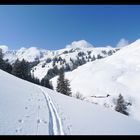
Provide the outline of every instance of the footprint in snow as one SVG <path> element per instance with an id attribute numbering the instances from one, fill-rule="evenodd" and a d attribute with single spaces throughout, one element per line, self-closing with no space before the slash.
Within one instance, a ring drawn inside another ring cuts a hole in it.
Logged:
<path id="1" fill-rule="evenodd" d="M 47 124 L 47 121 L 45 120 L 42 121 L 46 124 Z"/>
<path id="2" fill-rule="evenodd" d="M 21 132 L 22 130 L 22 128 L 17 129 L 14 131 L 18 132 Z"/>
<path id="3" fill-rule="evenodd" d="M 66 127 L 69 129 L 73 128 L 72 127 L 72 125 L 70 124 Z"/>
<path id="4" fill-rule="evenodd" d="M 38 118 L 37 123 L 41 123 L 41 120 L 39 119 Z"/>
<path id="5" fill-rule="evenodd" d="M 67 129 L 70 130 L 70 128 L 71 127 L 67 126 Z"/>
<path id="6" fill-rule="evenodd" d="M 28 107 L 25 107 L 25 109 L 28 109 Z"/>
<path id="7" fill-rule="evenodd" d="M 18 120 L 19 123 L 23 123 L 24 121 L 21 119 Z"/>

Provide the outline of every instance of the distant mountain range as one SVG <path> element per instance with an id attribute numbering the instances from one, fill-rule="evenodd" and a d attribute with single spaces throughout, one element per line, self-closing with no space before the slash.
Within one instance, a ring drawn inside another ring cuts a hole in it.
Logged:
<path id="1" fill-rule="evenodd" d="M 84 40 L 79 40 L 81 41 L 75 41 L 70 44 L 71 45 L 65 45 L 67 46 L 63 49 L 57 50 L 50 51 L 52 50 L 47 50 L 34 47 L 26 48 L 22 48 L 18 50 L 8 50 L 7 47 L 4 51 L 4 59 L 8 59 L 8 60 L 11 64 L 15 62 L 16 59 L 23 60 L 21 59 L 25 59 L 26 61 L 34 63 L 34 64 L 31 70 L 31 71 L 33 75 L 41 80 L 43 78 L 47 75 L 48 70 L 53 69 L 57 67 L 59 69 L 63 67 L 65 71 L 71 71 L 84 64 L 88 62 L 94 61 L 97 59 L 99 59 L 107 57 L 111 55 L 120 49 L 113 48 L 109 46 L 105 47 L 95 47 L 89 43 Z M 55 74 L 51 74 L 51 71 L 49 77 L 52 78 L 56 75 L 57 75 L 57 71 Z"/>

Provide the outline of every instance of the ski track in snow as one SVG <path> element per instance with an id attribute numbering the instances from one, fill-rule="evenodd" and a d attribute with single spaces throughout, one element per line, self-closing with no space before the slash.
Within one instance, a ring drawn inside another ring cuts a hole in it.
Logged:
<path id="1" fill-rule="evenodd" d="M 49 129 L 50 129 L 49 132 L 50 135 L 64 135 L 63 127 L 62 124 L 60 116 L 59 116 L 56 108 L 52 101 L 51 97 L 47 94 L 49 93 L 47 93 L 41 88 L 40 88 L 45 98 L 47 105 L 49 109 L 49 114 L 50 118 Z"/>

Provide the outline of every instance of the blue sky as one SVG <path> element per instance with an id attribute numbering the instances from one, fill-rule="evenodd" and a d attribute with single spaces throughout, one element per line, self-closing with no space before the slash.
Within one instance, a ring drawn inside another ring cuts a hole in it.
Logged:
<path id="1" fill-rule="evenodd" d="M 110 45 L 115 47 L 121 38 L 127 39 L 130 43 L 134 41 L 140 37 L 140 5 L 0 5 L 0 45 L 7 45 L 12 49 L 16 49 L 21 47 L 25 47 L 36 46 L 42 48 L 51 49 L 51 50 L 63 48 L 68 44 L 70 44 L 72 41 L 81 40 L 83 39 L 89 42 L 95 46 L 105 46 Z"/>

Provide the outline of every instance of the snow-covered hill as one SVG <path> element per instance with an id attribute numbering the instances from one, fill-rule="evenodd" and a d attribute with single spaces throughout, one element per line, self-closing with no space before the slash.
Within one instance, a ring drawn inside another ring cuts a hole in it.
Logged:
<path id="1" fill-rule="evenodd" d="M 85 134 L 100 135 L 140 135 L 140 122 L 132 119 L 126 116 L 116 112 L 85 101 L 81 101 L 74 98 L 70 97 L 60 94 L 48 89 L 28 82 L 20 79 L 0 70 L 0 97 L 1 101 L 0 102 L 0 134 L 3 135 L 64 135 L 70 135 L 77 134 L 81 135 Z"/>
<path id="2" fill-rule="evenodd" d="M 18 50 L 14 51 L 3 49 L 7 51 L 4 51 L 4 59 L 8 59 L 10 63 L 14 63 L 17 58 L 20 60 L 24 59 L 29 62 L 36 62 L 31 71 L 34 76 L 40 79 L 40 80 L 45 77 L 49 69 L 54 69 L 55 65 L 59 69 L 63 67 L 64 67 L 65 71 L 71 71 L 78 67 L 79 66 L 91 61 L 93 61 L 97 59 L 103 58 L 111 55 L 117 51 L 118 50 L 109 46 L 107 47 L 95 47 L 86 41 L 85 40 L 81 40 L 79 41 L 75 41 L 68 45 L 63 49 L 52 51 L 47 50 L 43 49 L 39 49 L 35 47 L 27 48 L 22 48 Z M 1 46 L 1 48 L 6 48 L 2 46 Z M 52 77 L 51 73 L 49 76 Z"/>
<path id="3" fill-rule="evenodd" d="M 66 76 L 70 81 L 73 93 L 79 92 L 85 96 L 85 100 L 88 100 L 95 103 L 114 109 L 114 99 L 118 98 L 118 95 L 121 93 L 124 97 L 125 100 L 132 104 L 129 108 L 130 116 L 134 117 L 136 119 L 140 120 L 140 111 L 139 113 L 140 107 L 140 39 L 127 46 L 116 52 L 116 53 L 109 57 L 91 62 L 79 67 L 73 71 L 72 72 L 68 72 L 67 71 Z M 56 81 L 57 77 L 54 77 L 56 78 L 52 79 L 54 86 L 56 86 Z M 110 96 L 106 97 L 108 93 Z"/>

